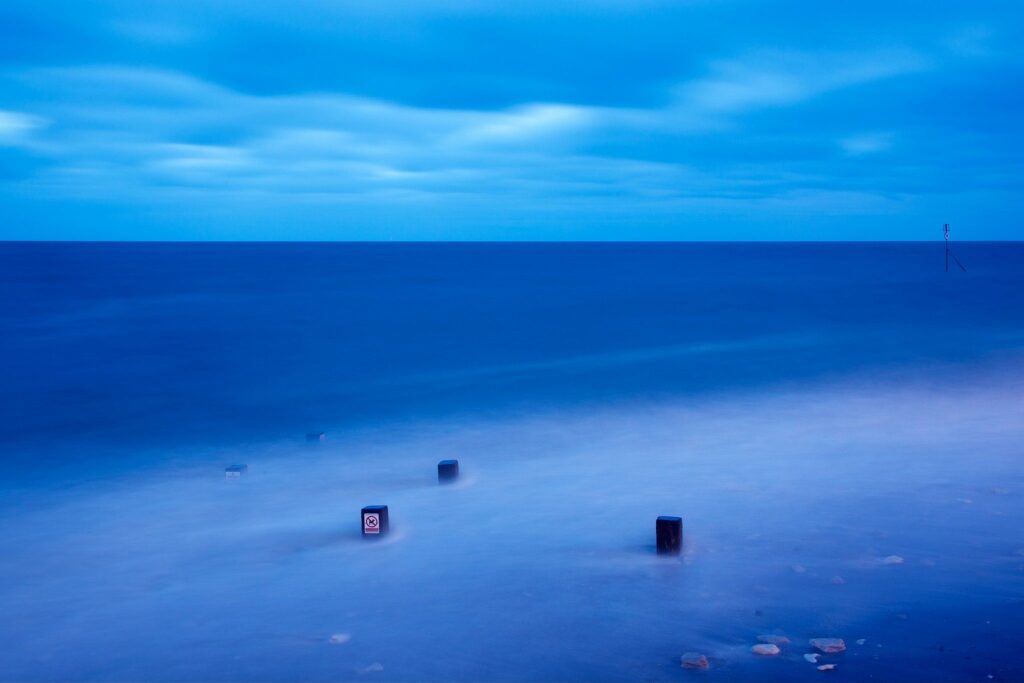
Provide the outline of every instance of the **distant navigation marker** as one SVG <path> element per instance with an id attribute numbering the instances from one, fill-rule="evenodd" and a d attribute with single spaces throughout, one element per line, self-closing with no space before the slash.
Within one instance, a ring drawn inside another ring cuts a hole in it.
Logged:
<path id="1" fill-rule="evenodd" d="M 951 256 L 955 263 L 959 266 L 962 271 L 966 272 L 966 268 L 962 264 L 952 252 L 950 248 L 950 229 L 949 224 L 944 224 L 945 259 L 945 271 L 949 272 L 949 260 Z"/>

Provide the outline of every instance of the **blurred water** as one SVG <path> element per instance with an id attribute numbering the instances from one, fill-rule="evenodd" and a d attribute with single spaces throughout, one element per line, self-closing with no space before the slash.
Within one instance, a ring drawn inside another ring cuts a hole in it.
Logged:
<path id="1" fill-rule="evenodd" d="M 6 245 L 0 246 L 3 278 L 3 495 L 0 518 L 0 679 L 120 681 L 295 680 L 804 680 L 824 675 L 803 658 L 809 637 L 842 636 L 849 647 L 830 676 L 847 680 L 1020 680 L 1024 675 L 1018 644 L 1024 636 L 1024 412 L 1023 248 L 1019 245 L 961 244 L 967 274 L 941 272 L 941 251 L 926 245 Z M 679 559 L 653 555 L 654 517 L 683 515 L 687 550 Z M 382 544 L 359 538 L 359 507 L 388 503 L 394 533 Z M 793 640 L 777 658 L 755 658 L 749 647 L 764 633 L 785 633 Z M 453 456 L 463 463 L 459 485 L 437 486 L 435 462 Z M 692 650 L 712 659 L 708 672 L 683 671 L 678 656 Z M 223 467 L 248 462 L 246 478 L 226 482 Z M 326 444 L 306 445 L 302 433 L 328 430 Z"/>

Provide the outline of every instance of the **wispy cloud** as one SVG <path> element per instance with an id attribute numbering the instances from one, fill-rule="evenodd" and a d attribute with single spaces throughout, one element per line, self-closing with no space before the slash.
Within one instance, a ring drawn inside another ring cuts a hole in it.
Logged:
<path id="1" fill-rule="evenodd" d="M 26 143 L 34 131 L 43 127 L 46 122 L 42 117 L 16 112 L 0 110 L 0 145 L 16 145 Z"/>
<path id="2" fill-rule="evenodd" d="M 887 150 L 892 146 L 893 136 L 888 133 L 879 133 L 865 133 L 843 138 L 839 142 L 840 146 L 848 155 L 855 156 L 880 152 Z"/>
<path id="3" fill-rule="evenodd" d="M 750 184 L 718 173 L 701 177 L 685 159 L 654 163 L 617 155 L 600 156 L 589 150 L 595 140 L 612 131 L 657 135 L 700 134 L 724 125 L 735 117 L 761 107 L 792 105 L 831 90 L 892 76 L 920 66 L 920 61 L 871 58 L 859 63 L 851 58 L 831 58 L 829 65 L 805 55 L 714 63 L 707 75 L 673 88 L 675 95 L 666 106 L 647 109 L 600 107 L 553 103 L 531 103 L 496 111 L 416 107 L 340 93 L 262 96 L 248 95 L 177 72 L 107 67 L 40 69 L 19 76 L 41 92 L 60 94 L 44 106 L 61 126 L 37 148 L 54 160 L 48 185 L 92 184 L 72 191 L 123 193 L 123 175 L 133 175 L 132 187 L 159 191 L 170 184 L 197 189 L 208 187 L 223 191 L 344 192 L 402 188 L 451 193 L 499 192 L 588 194 L 599 190 L 650 197 L 691 194 L 696 190 L 727 195 Z M 844 142 L 848 151 L 868 151 L 869 140 Z M 642 167 L 647 186 L 636 182 L 636 169 Z M 672 185 L 685 176 L 688 183 Z"/>

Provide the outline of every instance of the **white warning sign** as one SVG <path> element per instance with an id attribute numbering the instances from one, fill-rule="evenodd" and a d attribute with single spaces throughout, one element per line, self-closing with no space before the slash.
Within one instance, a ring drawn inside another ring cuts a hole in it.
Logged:
<path id="1" fill-rule="evenodd" d="M 363 514 L 363 532 L 366 534 L 380 534 L 380 520 L 379 513 L 373 512 L 368 512 Z"/>

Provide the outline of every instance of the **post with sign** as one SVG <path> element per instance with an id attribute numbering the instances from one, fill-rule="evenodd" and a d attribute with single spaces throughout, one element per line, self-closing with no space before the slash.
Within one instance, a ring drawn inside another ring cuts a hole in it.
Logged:
<path id="1" fill-rule="evenodd" d="M 673 516 L 659 516 L 656 521 L 656 536 L 657 550 L 658 554 L 680 554 L 682 547 L 683 534 L 682 523 L 682 518 Z"/>
<path id="2" fill-rule="evenodd" d="M 455 481 L 458 477 L 459 473 L 459 464 L 458 460 L 443 460 L 438 463 L 438 481 L 441 483 L 447 483 Z"/>
<path id="3" fill-rule="evenodd" d="M 388 506 L 384 505 L 371 505 L 362 508 L 361 513 L 362 534 L 364 538 L 377 538 L 387 534 L 389 527 Z"/>

